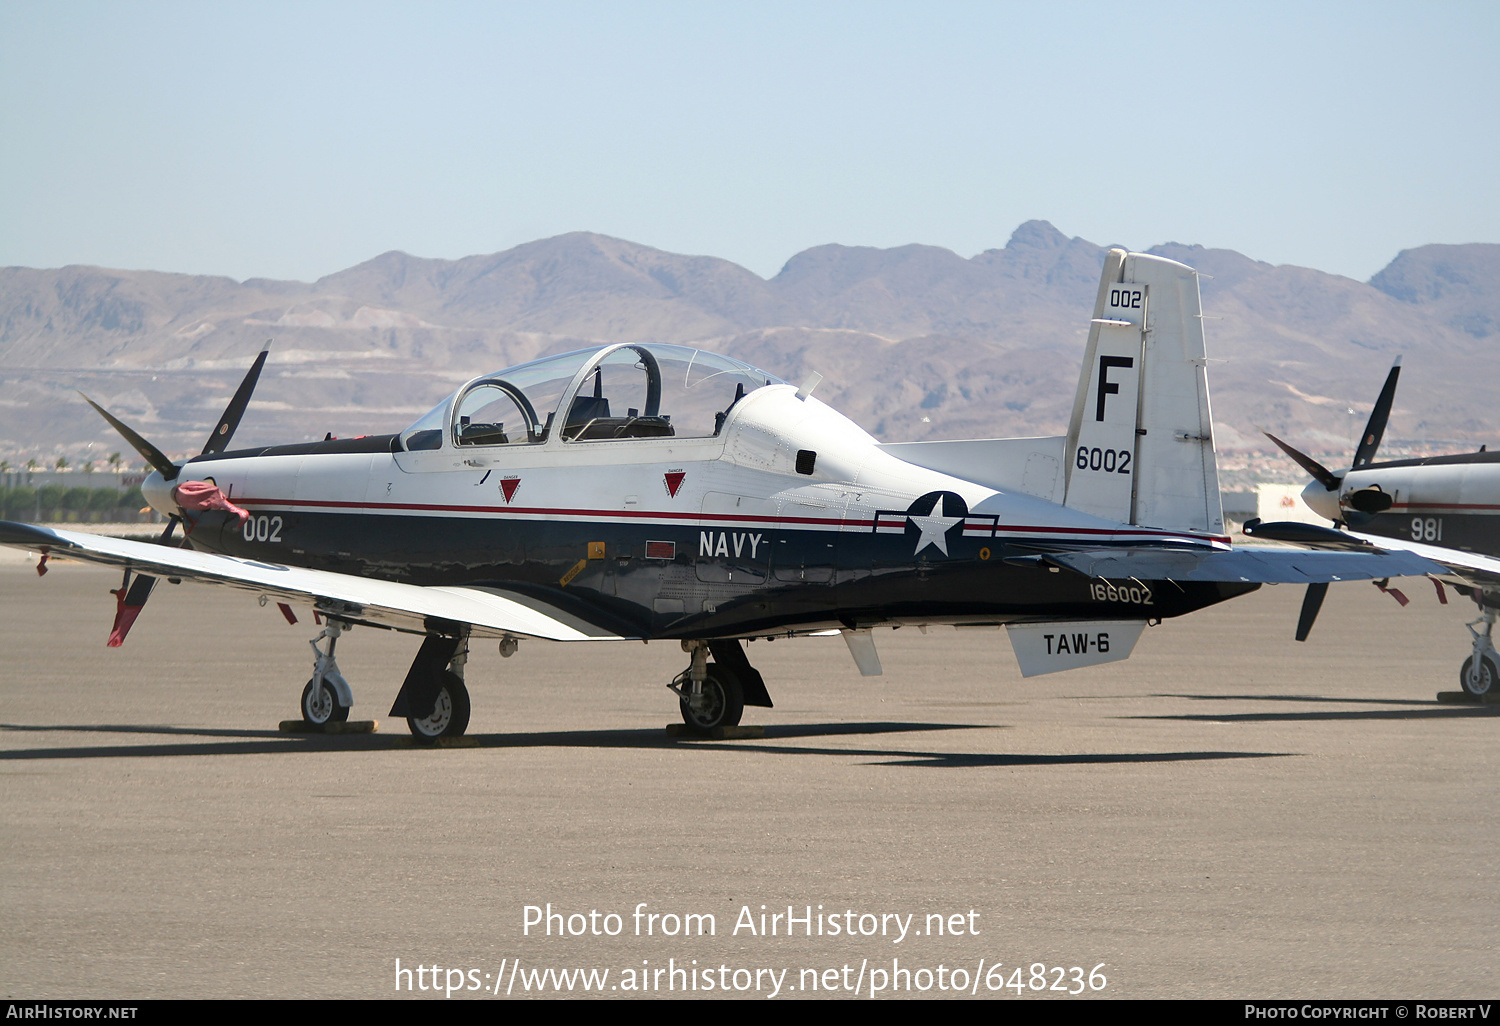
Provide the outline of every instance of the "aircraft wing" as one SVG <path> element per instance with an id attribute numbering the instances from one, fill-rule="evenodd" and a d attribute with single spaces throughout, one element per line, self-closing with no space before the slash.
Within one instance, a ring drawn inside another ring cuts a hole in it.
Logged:
<path id="1" fill-rule="evenodd" d="M 1446 568 L 1429 555 L 1402 551 L 1341 552 L 1268 547 L 1240 547 L 1229 550 L 1167 549 L 1143 547 L 1050 552 L 1020 559 L 1047 562 L 1094 578 L 1183 581 L 1190 582 L 1320 583 L 1448 573 Z M 1379 538 L 1378 543 L 1384 547 L 1388 540 Z"/>
<path id="2" fill-rule="evenodd" d="M 154 576 L 229 586 L 286 602 L 311 600 L 325 615 L 422 632 L 428 619 L 470 624 L 480 636 L 515 636 L 561 641 L 618 640 L 623 636 L 529 596 L 470 586 L 419 586 L 283 565 L 142 542 L 0 521 L 0 544 L 63 557 L 130 569 Z"/>
<path id="3" fill-rule="evenodd" d="M 1352 536 L 1379 546 L 1426 558 L 1443 565 L 1443 575 L 1458 578 L 1466 582 L 1492 587 L 1500 586 L 1500 559 L 1471 552 L 1383 536 L 1349 532 Z"/>

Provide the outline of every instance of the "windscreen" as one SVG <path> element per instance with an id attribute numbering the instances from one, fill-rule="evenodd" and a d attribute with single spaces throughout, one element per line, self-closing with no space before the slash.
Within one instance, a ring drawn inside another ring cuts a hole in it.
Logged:
<path id="1" fill-rule="evenodd" d="M 541 443 L 559 431 L 568 442 L 651 437 L 710 437 L 718 434 L 732 406 L 754 389 L 784 381 L 751 366 L 725 356 L 685 347 L 656 344 L 628 344 L 570 352 L 523 364 L 474 379 L 402 432 L 402 446 L 409 451 L 443 448 L 445 435 L 452 446 Z M 563 405 L 565 391 L 583 367 L 590 368 L 581 384 Z"/>

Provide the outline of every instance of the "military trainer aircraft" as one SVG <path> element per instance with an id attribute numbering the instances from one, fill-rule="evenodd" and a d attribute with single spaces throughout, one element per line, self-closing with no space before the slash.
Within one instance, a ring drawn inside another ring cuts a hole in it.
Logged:
<path id="1" fill-rule="evenodd" d="M 1145 626 L 1246 593 L 1267 582 L 1326 583 L 1440 572 L 1427 558 L 1368 545 L 1358 552 L 1231 547 L 1222 524 L 1197 276 L 1187 265 L 1114 249 L 1106 257 L 1068 433 L 1059 437 L 883 444 L 812 396 L 817 377 L 799 387 L 722 355 L 670 345 L 623 343 L 559 355 L 474 378 L 407 429 L 395 434 L 229 451 L 265 354 L 259 358 L 200 455 L 177 464 L 109 413 L 99 410 L 155 468 L 143 488 L 150 504 L 185 529 L 187 549 L 0 522 L 0 543 L 124 568 L 111 642 L 121 641 L 158 577 L 230 585 L 282 604 L 310 600 L 325 624 L 300 709 L 312 725 L 348 718 L 354 698 L 333 657 L 340 635 L 355 625 L 405 630 L 424 638 L 390 711 L 423 738 L 462 734 L 470 716 L 464 669 L 475 638 L 497 639 L 503 656 L 525 639 L 680 641 L 689 664 L 670 684 L 686 723 L 701 730 L 737 724 L 745 705 L 772 705 L 744 641 L 838 631 L 864 675 L 880 673 L 873 627 L 1005 625 L 1023 674 L 1031 675 L 1127 658 Z"/>
<path id="2" fill-rule="evenodd" d="M 1437 580 L 1439 600 L 1446 601 L 1440 582 L 1446 578 L 1479 606 L 1480 617 L 1468 624 L 1473 649 L 1459 671 L 1460 686 L 1471 695 L 1485 695 L 1500 685 L 1499 662 L 1491 638 L 1500 602 L 1500 470 L 1500 452 L 1477 452 L 1373 463 L 1389 417 L 1400 372 L 1399 356 L 1387 376 L 1348 471 L 1338 475 L 1272 434 L 1267 436 L 1314 478 L 1301 493 L 1308 507 L 1346 531 L 1338 533 L 1347 541 L 1412 552 L 1444 564 L 1449 572 Z M 1300 532 L 1294 525 L 1247 525 L 1247 534 L 1339 547 L 1340 539 Z"/>

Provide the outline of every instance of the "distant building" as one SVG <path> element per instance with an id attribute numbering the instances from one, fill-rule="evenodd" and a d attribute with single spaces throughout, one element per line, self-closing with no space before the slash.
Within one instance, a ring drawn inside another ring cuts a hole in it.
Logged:
<path id="1" fill-rule="evenodd" d="M 1238 490 L 1221 492 L 1221 502 L 1224 519 L 1229 523 L 1242 524 L 1258 515 L 1258 496 L 1256 490 Z"/>
<path id="2" fill-rule="evenodd" d="M 1256 514 L 1263 522 L 1287 521 L 1328 526 L 1328 521 L 1308 507 L 1300 495 L 1306 484 L 1259 484 L 1256 490 L 1257 499 Z"/>

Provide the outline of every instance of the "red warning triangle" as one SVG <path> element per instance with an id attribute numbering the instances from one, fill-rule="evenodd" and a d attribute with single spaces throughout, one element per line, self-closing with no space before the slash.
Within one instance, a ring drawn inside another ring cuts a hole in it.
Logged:
<path id="1" fill-rule="evenodd" d="M 675 497 L 685 477 L 685 472 L 681 471 L 666 472 L 664 478 L 667 489 L 671 497 Z"/>
<path id="2" fill-rule="evenodd" d="M 520 477 L 513 477 L 501 479 L 501 487 L 505 501 L 510 504 L 520 482 Z"/>

